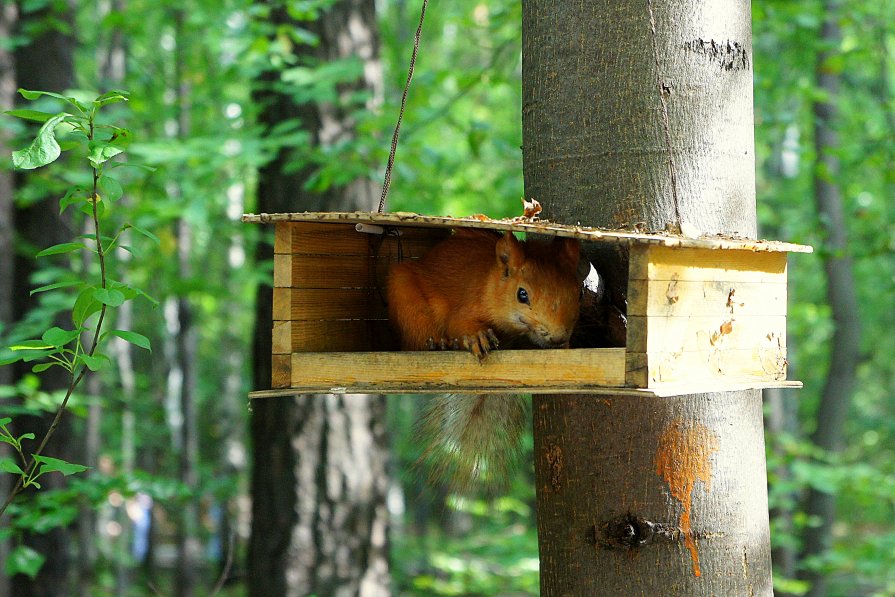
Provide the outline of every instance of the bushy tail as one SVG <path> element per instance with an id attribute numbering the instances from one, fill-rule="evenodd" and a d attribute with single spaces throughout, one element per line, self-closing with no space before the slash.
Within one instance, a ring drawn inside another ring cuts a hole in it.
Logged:
<path id="1" fill-rule="evenodd" d="M 521 437 L 525 423 L 526 400 L 521 396 L 513 394 L 463 395 L 439 395 L 432 398 L 422 418 L 418 421 L 416 431 L 425 448 L 419 463 L 426 468 L 431 482 L 447 484 L 453 491 L 467 496 L 476 485 L 492 491 L 506 487 L 512 467 L 517 460 L 521 449 Z"/>

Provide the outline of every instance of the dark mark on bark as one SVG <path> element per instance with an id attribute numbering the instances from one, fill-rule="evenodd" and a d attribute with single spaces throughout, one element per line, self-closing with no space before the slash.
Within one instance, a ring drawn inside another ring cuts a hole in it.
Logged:
<path id="1" fill-rule="evenodd" d="M 746 48 L 738 42 L 729 40 L 719 42 L 712 40 L 697 39 L 684 43 L 685 49 L 705 56 L 714 62 L 718 63 L 722 70 L 748 70 L 750 66 L 748 52 Z"/>
<path id="2" fill-rule="evenodd" d="M 594 543 L 598 548 L 609 549 L 635 550 L 646 545 L 657 543 L 672 543 L 679 540 L 681 532 L 677 526 L 673 525 L 648 521 L 631 513 L 628 513 L 594 525 L 593 529 L 594 537 Z"/>

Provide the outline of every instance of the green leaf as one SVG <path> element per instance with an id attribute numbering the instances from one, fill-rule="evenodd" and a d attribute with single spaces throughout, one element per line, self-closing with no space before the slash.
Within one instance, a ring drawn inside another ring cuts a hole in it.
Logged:
<path id="1" fill-rule="evenodd" d="M 67 115 L 63 113 L 59 113 L 47 120 L 42 126 L 33 142 L 25 149 L 13 152 L 12 156 L 14 166 L 21 169 L 35 169 L 53 162 L 61 155 L 61 149 L 55 138 L 55 128 Z"/>
<path id="2" fill-rule="evenodd" d="M 69 243 L 63 243 L 51 246 L 37 253 L 36 257 L 39 257 L 51 255 L 68 253 L 88 248 L 82 243 L 77 243 L 71 242 Z"/>
<path id="3" fill-rule="evenodd" d="M 112 362 L 104 355 L 92 355 L 83 354 L 78 357 L 91 371 L 98 371 Z"/>
<path id="4" fill-rule="evenodd" d="M 110 201 L 115 201 L 123 195 L 123 190 L 122 186 L 118 180 L 109 176 L 102 176 L 99 181 L 99 187 L 102 192 L 101 194 L 104 199 Z"/>
<path id="5" fill-rule="evenodd" d="M 132 344 L 150 351 L 151 353 L 151 347 L 149 339 L 139 333 L 123 330 L 110 330 L 107 335 L 116 336 Z"/>
<path id="6" fill-rule="evenodd" d="M 76 300 L 72 310 L 72 319 L 76 327 L 82 327 L 85 321 L 93 314 L 97 312 L 102 308 L 102 304 L 94 298 L 95 287 L 87 287 L 80 292 Z"/>
<path id="7" fill-rule="evenodd" d="M 91 141 L 88 145 L 89 150 L 88 159 L 94 167 L 98 167 L 113 157 L 124 152 L 124 149 L 105 141 Z"/>
<path id="8" fill-rule="evenodd" d="M 74 187 L 69 189 L 60 201 L 60 215 L 71 205 L 85 202 L 89 200 L 90 195 L 84 188 L 78 187 Z"/>
<path id="9" fill-rule="evenodd" d="M 50 344 L 55 347 L 62 347 L 78 337 L 82 330 L 65 330 L 54 326 L 46 331 L 42 336 L 42 340 Z"/>
<path id="10" fill-rule="evenodd" d="M 34 579 L 45 562 L 45 557 L 33 549 L 24 545 L 21 545 L 12 550 L 8 555 L 6 561 L 5 571 L 8 576 L 12 576 L 18 574 L 23 574 Z"/>
<path id="11" fill-rule="evenodd" d="M 62 288 L 67 288 L 82 285 L 83 282 L 76 280 L 67 281 L 59 282 L 39 287 L 29 292 L 31 296 L 38 293 Z"/>
<path id="12" fill-rule="evenodd" d="M 54 346 L 50 345 L 43 341 L 39 340 L 27 340 L 11 346 L 9 348 L 14 351 L 31 350 L 45 350 L 54 348 Z"/>
<path id="13" fill-rule="evenodd" d="M 130 100 L 129 99 L 129 93 L 124 91 L 110 91 L 96 98 L 93 103 L 95 107 L 100 107 L 111 104 Z"/>
<path id="14" fill-rule="evenodd" d="M 24 98 L 31 101 L 35 100 L 43 96 L 53 97 L 68 102 L 74 99 L 58 93 L 45 91 L 33 91 L 20 88 L 17 90 L 22 96 Z"/>
<path id="15" fill-rule="evenodd" d="M 63 460 L 41 455 L 33 455 L 34 459 L 41 464 L 40 469 L 40 474 L 52 472 L 59 472 L 66 476 L 87 471 L 88 467 L 81 465 L 67 462 Z"/>
<path id="16" fill-rule="evenodd" d="M 45 122 L 54 116 L 53 114 L 40 111 L 27 109 L 18 109 L 16 110 L 9 110 L 4 112 L 5 114 L 31 121 L 41 122 Z"/>
<path id="17" fill-rule="evenodd" d="M 11 458 L 5 457 L 7 458 L 0 458 L 0 471 L 13 474 L 20 475 L 25 473 Z M 6 441 L 7 444 L 12 442 Z"/>
<path id="18" fill-rule="evenodd" d="M 111 307 L 117 307 L 124 303 L 125 297 L 123 293 L 114 289 L 105 289 L 99 288 L 94 291 L 93 295 L 96 300 Z"/>
<path id="19" fill-rule="evenodd" d="M 32 367 L 32 373 L 41 373 L 49 369 L 54 366 L 62 366 L 56 362 L 50 362 L 48 363 L 40 363 Z"/>
<path id="20" fill-rule="evenodd" d="M 139 227 L 131 225 L 130 228 L 136 232 L 148 238 L 153 241 L 156 245 L 160 245 L 160 239 L 156 235 L 149 231 Z"/>
<path id="21" fill-rule="evenodd" d="M 12 417 L 5 417 L 1 419 L 0 420 L 0 427 L 1 427 L 8 424 L 12 421 Z"/>

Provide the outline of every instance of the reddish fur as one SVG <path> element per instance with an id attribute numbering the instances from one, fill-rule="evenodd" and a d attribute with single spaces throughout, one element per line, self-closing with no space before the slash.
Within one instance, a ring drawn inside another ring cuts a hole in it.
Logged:
<path id="1" fill-rule="evenodd" d="M 390 271 L 388 287 L 389 317 L 399 334 L 404 350 L 422 350 L 430 346 L 430 340 L 439 343 L 444 340 L 449 347 L 466 339 L 480 339 L 490 328 L 502 343 L 518 341 L 541 347 L 566 346 L 578 316 L 581 283 L 576 276 L 580 244 L 574 239 L 558 239 L 552 242 L 518 241 L 510 232 L 503 235 L 487 231 L 460 229 L 452 236 L 434 247 L 421 259 L 394 265 Z M 530 305 L 519 302 L 517 293 L 520 286 L 529 291 Z M 487 339 L 482 345 L 485 354 L 489 350 Z M 479 350 L 468 348 L 480 356 Z"/>

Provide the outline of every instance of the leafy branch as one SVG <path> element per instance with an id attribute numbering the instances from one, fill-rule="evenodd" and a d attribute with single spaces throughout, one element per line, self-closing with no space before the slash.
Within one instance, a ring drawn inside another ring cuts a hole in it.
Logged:
<path id="1" fill-rule="evenodd" d="M 23 441 L 36 439 L 33 433 L 15 437 L 9 429 L 10 418 L 0 419 L 0 441 L 13 447 L 21 464 L 7 459 L 0 459 L 0 471 L 17 475 L 17 481 L 0 509 L 1 518 L 17 495 L 29 487 L 41 488 L 37 479 L 51 471 L 67 475 L 85 471 L 87 467 L 44 456 L 43 452 L 58 428 L 69 401 L 88 371 L 97 371 L 110 362 L 108 357 L 97 350 L 101 343 L 110 334 L 148 350 L 150 346 L 147 338 L 132 331 L 120 330 L 102 331 L 108 310 L 146 293 L 108 278 L 106 259 L 108 253 L 117 246 L 123 230 L 131 229 L 158 242 L 150 232 L 125 224 L 111 238 L 103 237 L 101 226 L 107 203 L 117 200 L 123 193 L 121 184 L 105 172 L 124 164 L 111 159 L 124 153 L 130 140 L 128 129 L 97 122 L 98 111 L 105 106 L 129 100 L 126 92 L 114 91 L 99 96 L 90 103 L 57 93 L 19 89 L 20 94 L 30 101 L 46 96 L 63 101 L 68 110 L 55 114 L 34 110 L 11 110 L 8 115 L 42 123 L 37 135 L 27 148 L 12 153 L 13 163 L 18 168 L 27 170 L 39 168 L 57 160 L 64 149 L 57 140 L 60 130 L 86 142 L 87 159 L 91 167 L 92 183 L 89 188 L 72 187 L 60 201 L 60 213 L 73 206 L 92 220 L 94 234 L 83 237 L 84 242 L 70 242 L 54 245 L 38 253 L 37 257 L 68 254 L 85 250 L 96 255 L 99 266 L 99 285 L 69 280 L 52 283 L 33 290 L 30 295 L 60 289 L 78 290 L 71 312 L 72 329 L 49 328 L 37 339 L 23 341 L 10 346 L 13 356 L 0 361 L 0 365 L 16 362 L 43 361 L 33 365 L 32 372 L 40 373 L 58 365 L 68 372 L 68 386 L 50 427 L 30 457 L 25 456 Z"/>

